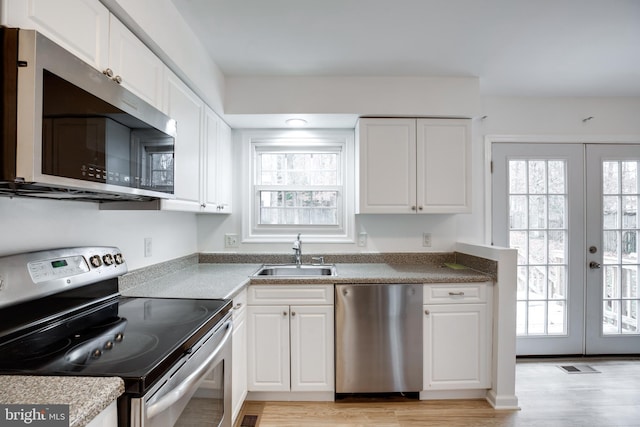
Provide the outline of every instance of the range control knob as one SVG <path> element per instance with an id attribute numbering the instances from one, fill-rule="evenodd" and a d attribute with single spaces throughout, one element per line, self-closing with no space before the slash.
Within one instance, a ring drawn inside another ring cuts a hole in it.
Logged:
<path id="1" fill-rule="evenodd" d="M 97 268 L 101 266 L 102 265 L 102 261 L 99 255 L 94 255 L 89 258 L 90 263 L 92 267 Z"/>
<path id="2" fill-rule="evenodd" d="M 113 348 L 114 344 L 112 341 L 106 341 L 103 347 L 106 350 L 111 350 Z"/>
<path id="3" fill-rule="evenodd" d="M 113 265 L 114 261 L 113 257 L 111 254 L 107 254 L 103 256 L 103 260 L 104 264 L 108 266 Z"/>
<path id="4" fill-rule="evenodd" d="M 91 357 L 95 359 L 97 359 L 101 357 L 102 355 L 102 351 L 99 349 L 94 349 L 91 353 Z"/>
<path id="5" fill-rule="evenodd" d="M 123 257 L 121 253 L 116 253 L 114 256 L 115 263 L 118 265 L 122 264 L 124 261 Z"/>
<path id="6" fill-rule="evenodd" d="M 120 342 L 122 341 L 124 337 L 123 333 L 117 333 L 114 338 L 115 342 Z"/>

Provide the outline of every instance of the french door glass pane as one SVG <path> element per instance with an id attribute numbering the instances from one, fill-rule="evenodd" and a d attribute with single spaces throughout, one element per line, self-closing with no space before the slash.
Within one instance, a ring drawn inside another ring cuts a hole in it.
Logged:
<path id="1" fill-rule="evenodd" d="M 568 288 L 567 284 L 568 258 L 567 237 L 568 233 L 567 214 L 567 205 L 566 160 L 537 160 L 510 160 L 508 168 L 509 174 L 509 237 L 510 247 L 518 249 L 517 316 L 517 332 L 519 336 L 536 335 L 567 335 L 567 308 Z"/>
<path id="2" fill-rule="evenodd" d="M 639 268 L 638 249 L 638 220 L 639 174 L 638 161 L 617 161 L 609 160 L 602 163 L 603 194 L 602 198 L 603 248 L 603 296 L 602 334 L 606 335 L 639 334 L 638 302 L 640 301 L 638 293 L 638 272 Z"/>

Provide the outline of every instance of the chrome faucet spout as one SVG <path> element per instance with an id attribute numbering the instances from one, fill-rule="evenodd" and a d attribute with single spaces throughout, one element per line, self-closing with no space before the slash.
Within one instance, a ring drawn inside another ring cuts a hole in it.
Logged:
<path id="1" fill-rule="evenodd" d="M 301 265 L 302 245 L 302 243 L 300 239 L 301 234 L 299 232 L 296 239 L 293 243 L 292 249 L 294 250 L 295 262 L 296 265 Z"/>

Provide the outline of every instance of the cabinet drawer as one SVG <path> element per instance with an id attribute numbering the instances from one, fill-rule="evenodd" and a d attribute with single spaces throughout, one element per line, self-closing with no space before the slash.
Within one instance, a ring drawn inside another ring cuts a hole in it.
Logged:
<path id="1" fill-rule="evenodd" d="M 306 286 L 288 285 L 254 285 L 249 287 L 248 300 L 249 304 L 269 305 L 316 304 L 328 304 L 332 305 L 334 301 L 333 285 L 310 285 Z"/>
<path id="2" fill-rule="evenodd" d="M 470 303 L 487 302 L 487 290 L 488 282 L 481 283 L 439 284 L 431 284 L 425 285 L 424 294 L 424 304 L 430 304 L 434 303 L 443 304 Z"/>
<path id="3" fill-rule="evenodd" d="M 237 316 L 243 314 L 245 310 L 247 305 L 248 293 L 246 289 L 244 289 L 238 294 L 233 298 L 232 307 L 233 318 L 235 319 Z"/>

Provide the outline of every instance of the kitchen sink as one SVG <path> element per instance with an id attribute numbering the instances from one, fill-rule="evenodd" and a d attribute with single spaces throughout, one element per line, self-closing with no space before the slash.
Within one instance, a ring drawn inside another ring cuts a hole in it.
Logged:
<path id="1" fill-rule="evenodd" d="M 275 276 L 298 277 L 303 276 L 303 277 L 326 276 L 336 276 L 336 270 L 335 265 L 331 264 L 314 265 L 312 264 L 303 264 L 299 265 L 295 264 L 287 264 L 269 265 L 265 264 L 252 276 Z"/>

